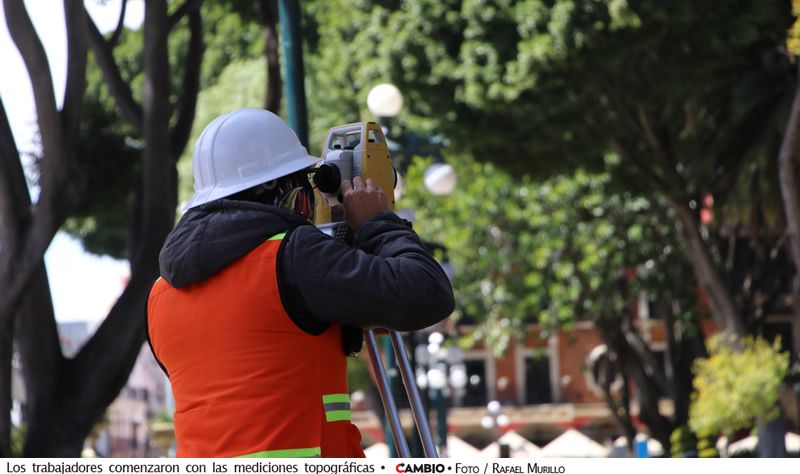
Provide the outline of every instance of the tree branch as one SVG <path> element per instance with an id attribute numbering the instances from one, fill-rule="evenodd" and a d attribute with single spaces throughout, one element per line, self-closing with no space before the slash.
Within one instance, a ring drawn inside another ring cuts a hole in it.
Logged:
<path id="1" fill-rule="evenodd" d="M 141 106 L 136 103 L 128 83 L 122 77 L 109 45 L 105 40 L 95 24 L 87 14 L 86 23 L 88 31 L 88 40 L 110 92 L 125 119 L 134 127 L 139 134 L 143 135 L 142 113 Z"/>
<path id="2" fill-rule="evenodd" d="M 119 40 L 124 29 L 124 21 L 126 13 L 127 7 L 127 0 L 121 0 L 121 6 L 117 24 L 111 38 L 109 39 L 108 44 L 111 49 L 115 48 Z"/>
<path id="3" fill-rule="evenodd" d="M 8 264 L 14 248 L 18 245 L 16 241 L 21 229 L 25 227 L 30 217 L 31 203 L 20 158 L 1 97 L 0 100 L 0 245 L 0 264 Z"/>
<path id="4" fill-rule="evenodd" d="M 648 113 L 644 109 L 641 105 L 638 108 L 638 113 L 639 121 L 647 143 L 653 150 L 655 156 L 660 164 L 666 180 L 672 186 L 674 191 L 686 189 L 686 184 L 684 179 L 677 171 L 675 163 L 671 155 L 668 150 L 668 145 L 657 133 L 654 125 Z"/>
<path id="5" fill-rule="evenodd" d="M 701 236 L 699 226 L 696 218 L 687 207 L 668 197 L 667 202 L 676 214 L 677 220 L 680 225 L 679 237 L 686 248 L 697 281 L 707 298 L 713 318 L 719 330 L 726 331 L 738 337 L 742 337 L 746 334 L 745 325 L 739 313 L 718 269 L 714 264 L 708 248 Z"/>
<path id="6" fill-rule="evenodd" d="M 66 361 L 66 379 L 73 381 L 66 395 L 75 400 L 80 400 L 84 410 L 73 415 L 79 430 L 87 434 L 98 420 L 125 384 L 145 339 L 145 304 L 152 280 L 152 272 L 134 274 L 124 291 L 92 338 L 83 346 L 78 354 L 71 360 Z"/>
<path id="7" fill-rule="evenodd" d="M 203 30 L 200 9 L 198 8 L 189 13 L 190 41 L 184 68 L 184 73 L 182 81 L 182 92 L 180 96 L 177 114 L 178 116 L 170 137 L 172 154 L 175 159 L 180 156 L 189 138 L 195 115 L 196 106 L 199 89 L 201 68 L 205 46 L 203 36 Z"/>
<path id="8" fill-rule="evenodd" d="M 0 285 L 4 290 L 4 297 L 0 302 L 0 319 L 4 320 L 14 318 L 14 309 L 26 290 L 38 264 L 65 216 L 65 211 L 74 203 L 77 196 L 72 192 L 76 187 L 70 182 L 71 154 L 65 143 L 60 114 L 57 110 L 49 66 L 44 49 L 21 0 L 9 0 L 4 2 L 7 25 L 12 38 L 22 56 L 29 74 L 33 90 L 42 142 L 43 164 L 42 176 L 39 183 L 41 191 L 30 227 L 19 238 L 19 245 L 13 250 L 14 266 L 7 265 L 8 253 L 2 258 L 4 264 L 0 267 Z"/>
<path id="9" fill-rule="evenodd" d="M 86 84 L 86 67 L 87 57 L 86 24 L 88 15 L 81 2 L 64 0 L 65 21 L 66 25 L 68 54 L 67 77 L 64 101 L 62 112 L 62 126 L 64 133 L 65 147 L 67 151 L 72 148 L 69 143 L 73 137 L 77 136 Z"/>
<path id="10" fill-rule="evenodd" d="M 184 2 L 173 14 L 169 15 L 168 28 L 170 30 L 185 16 L 194 11 L 202 4 L 202 0 L 185 0 Z"/>
<path id="11" fill-rule="evenodd" d="M 624 160 L 634 167 L 639 174 L 645 179 L 649 180 L 651 185 L 662 192 L 668 193 L 669 187 L 662 177 L 653 171 L 653 167 L 648 165 L 632 150 L 619 139 L 613 136 L 609 138 L 611 144 L 614 149 L 620 156 Z M 597 133 L 602 134 L 608 132 L 594 116 L 585 116 L 586 123 Z"/>
<path id="12" fill-rule="evenodd" d="M 604 92 L 609 99 L 613 109 L 633 133 L 640 133 L 639 124 L 632 114 L 625 105 L 622 99 L 612 86 L 606 84 L 603 88 Z"/>
<path id="13" fill-rule="evenodd" d="M 37 118 L 44 156 L 51 162 L 50 167 L 63 171 L 68 168 L 63 166 L 62 140 L 60 116 L 56 106 L 56 102 L 50 68 L 44 48 L 36 32 L 22 0 L 5 0 L 4 5 L 7 25 L 10 35 L 22 57 L 31 80 L 37 114 Z M 53 178 L 43 174 L 43 179 L 48 180 Z M 44 182 L 43 187 L 48 185 Z"/>

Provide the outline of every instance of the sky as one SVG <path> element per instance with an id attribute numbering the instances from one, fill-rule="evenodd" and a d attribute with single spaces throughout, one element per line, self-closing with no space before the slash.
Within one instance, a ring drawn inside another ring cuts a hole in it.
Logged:
<path id="1" fill-rule="evenodd" d="M 84 252 L 79 241 L 63 233 L 59 233 L 49 247 L 45 257 L 56 317 L 59 322 L 74 321 L 87 321 L 94 326 L 103 319 L 124 288 L 129 271 L 127 262 L 105 257 L 97 257 Z M 8 34 L 4 12 L 0 7 L 0 62 L 2 69 L 0 76 L 0 92 L 19 150 L 28 151 L 32 149 L 31 140 L 35 133 L 36 116 L 30 83 L 22 59 Z M 64 24 L 62 2 L 55 0 L 25 0 L 26 6 L 47 53 L 59 107 L 62 101 L 66 74 L 66 36 Z M 116 25 L 120 9 L 120 0 L 85 0 L 86 7 L 100 30 L 106 32 L 112 30 Z M 144 0 L 129 0 L 125 20 L 126 26 L 136 28 L 142 23 L 144 11 Z"/>

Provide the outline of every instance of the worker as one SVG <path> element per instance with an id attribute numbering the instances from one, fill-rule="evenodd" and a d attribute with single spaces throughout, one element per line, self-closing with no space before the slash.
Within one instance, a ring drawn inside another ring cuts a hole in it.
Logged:
<path id="1" fill-rule="evenodd" d="M 160 277 L 151 289 L 148 302 L 148 338 L 154 354 L 170 380 L 176 404 L 174 418 L 178 457 L 363 457 L 360 432 L 351 422 L 346 356 L 358 350 L 362 328 L 384 328 L 401 331 L 423 329 L 448 317 L 454 309 L 453 288 L 439 265 L 426 250 L 408 223 L 390 211 L 383 191 L 359 177 L 342 183 L 344 216 L 355 237 L 355 247 L 331 238 L 311 224 L 315 197 L 307 173 L 320 159 L 310 156 L 286 123 L 273 113 L 258 109 L 241 109 L 214 119 L 203 131 L 196 144 L 193 157 L 194 194 L 178 224 L 168 236 L 160 254 Z"/>

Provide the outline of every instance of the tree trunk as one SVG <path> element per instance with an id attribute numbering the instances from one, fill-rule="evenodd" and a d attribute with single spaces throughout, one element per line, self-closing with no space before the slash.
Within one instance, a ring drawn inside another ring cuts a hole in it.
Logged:
<path id="1" fill-rule="evenodd" d="M 259 21 L 262 27 L 262 34 L 265 45 L 265 52 L 267 63 L 267 79 L 265 97 L 264 108 L 277 114 L 280 114 L 282 87 L 282 80 L 280 66 L 279 46 L 278 42 L 277 29 L 278 11 L 277 0 L 256 0 L 256 9 Z"/>
<path id="2" fill-rule="evenodd" d="M 643 359 L 630 343 L 626 332 L 632 330 L 626 321 L 627 315 L 609 320 L 598 320 L 598 328 L 602 339 L 616 355 L 620 369 L 629 380 L 633 381 L 637 392 L 639 405 L 639 417 L 649 428 L 653 437 L 659 441 L 664 448 L 665 452 L 669 452 L 670 446 L 670 435 L 674 428 L 673 423 L 659 413 L 658 406 L 659 394 L 655 383 L 648 374 L 652 372 L 654 368 L 647 369 L 643 364 Z"/>
<path id="3" fill-rule="evenodd" d="M 708 248 L 701 235 L 699 225 L 696 218 L 687 207 L 679 203 L 669 201 L 670 206 L 676 214 L 680 230 L 679 234 L 688 254 L 696 278 L 709 304 L 710 311 L 718 329 L 740 338 L 746 336 L 746 328 L 742 318 L 737 309 L 730 292 L 726 287 L 717 267 L 714 263 Z"/>
<path id="4" fill-rule="evenodd" d="M 23 370 L 25 374 L 27 427 L 24 452 L 25 456 L 59 455 L 76 456 L 80 454 L 80 446 L 77 451 L 58 453 L 52 449 L 50 441 L 62 431 L 61 425 L 54 422 L 57 418 L 56 406 L 65 394 L 58 389 L 64 361 L 57 332 L 48 280 L 45 268 L 42 263 L 27 292 L 19 309 L 16 338 Z"/>
<path id="5" fill-rule="evenodd" d="M 778 157 L 779 173 L 779 178 L 785 213 L 789 238 L 789 245 L 795 268 L 795 273 L 792 286 L 793 292 L 794 311 L 796 317 L 800 315 L 800 194 L 797 165 L 800 160 L 800 74 L 797 81 L 795 96 L 792 105 L 789 118 Z"/>
<path id="6" fill-rule="evenodd" d="M 0 99 L 0 275 L 11 273 L 15 252 L 18 245 L 21 229 L 30 217 L 30 198 L 15 142 L 1 98 Z M 0 456 L 11 456 L 10 439 L 11 428 L 10 411 L 12 403 L 11 382 L 12 378 L 13 334 L 13 318 L 0 312 Z"/>

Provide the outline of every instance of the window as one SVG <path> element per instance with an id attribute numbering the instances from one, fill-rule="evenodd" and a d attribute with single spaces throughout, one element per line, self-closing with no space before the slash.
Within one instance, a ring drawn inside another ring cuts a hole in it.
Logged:
<path id="1" fill-rule="evenodd" d="M 479 406 L 484 407 L 488 402 L 487 397 L 486 362 L 482 359 L 465 359 L 464 363 L 467 375 L 467 384 L 465 388 L 465 393 L 461 401 L 462 406 Z"/>
<path id="2" fill-rule="evenodd" d="M 552 389 L 550 375 L 550 364 L 549 357 L 529 355 L 525 357 L 525 402 L 528 404 L 533 404 L 552 403 Z"/>

